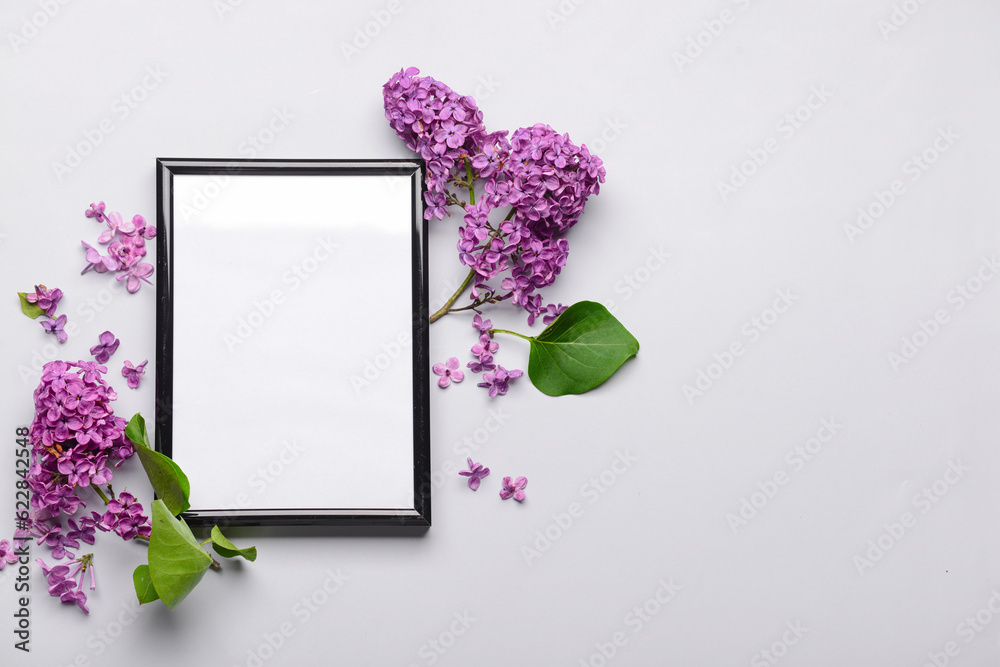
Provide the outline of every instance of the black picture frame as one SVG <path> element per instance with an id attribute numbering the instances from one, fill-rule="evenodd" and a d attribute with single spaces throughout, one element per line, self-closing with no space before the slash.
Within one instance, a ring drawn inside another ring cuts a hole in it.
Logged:
<path id="1" fill-rule="evenodd" d="M 178 427 L 178 414 L 190 416 L 192 410 L 212 410 L 212 405 L 187 406 L 183 396 L 176 394 L 179 378 L 175 355 L 193 346 L 191 325 L 175 331 L 175 324 L 191 316 L 184 309 L 204 309 L 204 304 L 177 301 L 176 265 L 191 244 L 190 231 L 179 232 L 177 185 L 192 176 L 212 179 L 217 183 L 285 183 L 287 179 L 314 179 L 295 182 L 305 185 L 345 177 L 376 177 L 395 185 L 404 184 L 408 219 L 400 220 L 402 234 L 408 227 L 411 271 L 411 312 L 406 313 L 412 338 L 410 381 L 412 419 L 397 415 L 401 423 L 412 423 L 412 475 L 404 475 L 412 485 L 412 505 L 406 501 L 406 488 L 398 489 L 405 501 L 389 506 L 357 506 L 353 503 L 309 503 L 305 506 L 211 505 L 199 505 L 199 491 L 192 478 L 191 509 L 182 515 L 190 525 L 276 526 L 281 525 L 385 526 L 430 527 L 431 519 L 428 329 L 427 224 L 423 217 L 425 162 L 419 159 L 245 159 L 157 158 L 156 163 L 157 185 L 157 239 L 156 374 L 155 449 L 174 459 L 178 443 L 188 441 L 190 426 Z M 188 456 L 177 463 L 192 477 L 191 465 L 198 465 L 198 457 Z M 250 176 L 277 177 L 254 181 L 232 181 Z M 219 393 L 239 390 L 222 384 L 216 389 Z M 187 295 L 190 274 L 182 276 Z M 226 470 L 215 469 L 211 475 L 225 475 Z M 358 356 L 359 351 L 345 350 L 343 354 Z M 400 444 L 392 447 L 405 447 L 405 437 Z M 400 467 L 408 465 L 402 456 Z M 370 183 L 366 179 L 349 182 Z"/>

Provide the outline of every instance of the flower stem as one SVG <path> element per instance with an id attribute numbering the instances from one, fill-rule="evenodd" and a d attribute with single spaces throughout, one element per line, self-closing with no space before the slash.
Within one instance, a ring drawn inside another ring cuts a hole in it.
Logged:
<path id="1" fill-rule="evenodd" d="M 446 312 L 459 312 L 469 310 L 475 310 L 484 305 L 485 302 L 479 303 L 481 302 L 477 302 L 463 307 L 450 309 Z"/>
<path id="2" fill-rule="evenodd" d="M 451 297 L 446 302 L 441 308 L 429 317 L 429 322 L 432 323 L 436 321 L 448 313 L 450 308 L 466 289 L 472 281 L 475 275 L 475 271 L 470 269 L 469 273 L 461 285 Z"/>
<path id="3" fill-rule="evenodd" d="M 91 484 L 91 488 L 96 492 L 106 505 L 109 504 L 109 500 L 100 488 L 95 484 Z"/>
<path id="4" fill-rule="evenodd" d="M 468 181 L 467 180 L 470 200 L 470 205 L 475 205 L 474 182 L 474 178 L 470 159 L 465 159 L 465 168 Z"/>
<path id="5" fill-rule="evenodd" d="M 521 338 L 525 340 L 532 340 L 532 337 L 528 336 L 515 332 L 499 328 L 493 328 L 491 332 L 498 333 L 502 333 L 515 336 Z"/>

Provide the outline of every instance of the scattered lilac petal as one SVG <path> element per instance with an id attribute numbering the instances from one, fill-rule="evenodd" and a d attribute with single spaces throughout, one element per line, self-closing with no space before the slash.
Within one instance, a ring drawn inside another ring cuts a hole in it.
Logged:
<path id="1" fill-rule="evenodd" d="M 127 380 L 128 387 L 135 389 L 139 387 L 140 383 L 140 379 L 145 373 L 145 367 L 149 360 L 146 360 L 134 367 L 131 362 L 126 360 L 122 369 L 122 374 Z"/>
<path id="2" fill-rule="evenodd" d="M 524 489 L 527 483 L 527 478 L 522 476 L 518 477 L 512 481 L 511 477 L 508 476 L 503 478 L 503 489 L 499 492 L 502 499 L 506 500 L 512 497 L 519 502 L 523 502 L 526 496 Z"/>
<path id="3" fill-rule="evenodd" d="M 482 478 L 488 476 L 490 472 L 489 468 L 485 468 L 481 463 L 474 463 L 471 458 L 467 458 L 469 470 L 465 470 L 459 471 L 459 475 L 469 477 L 468 485 L 475 492 L 480 486 Z"/>
<path id="4" fill-rule="evenodd" d="M 111 331 L 106 331 L 99 335 L 99 340 L 98 344 L 90 348 L 90 353 L 95 356 L 96 362 L 100 364 L 105 364 L 119 347 L 120 342 Z"/>

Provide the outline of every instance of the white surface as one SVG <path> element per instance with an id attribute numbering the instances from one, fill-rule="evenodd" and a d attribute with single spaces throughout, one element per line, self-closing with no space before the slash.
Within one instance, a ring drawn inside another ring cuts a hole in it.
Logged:
<path id="1" fill-rule="evenodd" d="M 153 290 L 129 296 L 82 269 L 80 238 L 93 240 L 99 229 L 82 211 L 101 197 L 123 214 L 154 214 L 155 156 L 386 157 L 409 155 L 382 118 L 380 87 L 396 69 L 410 64 L 477 98 L 491 130 L 548 122 L 605 159 L 609 181 L 570 234 L 571 257 L 550 299 L 607 301 L 643 348 L 605 387 L 581 397 L 545 398 L 523 378 L 499 401 L 466 382 L 432 394 L 434 526 L 422 537 L 237 533 L 234 539 L 259 546 L 259 562 L 210 575 L 176 613 L 146 607 L 126 629 L 131 572 L 143 549 L 102 539 L 96 548 L 100 580 L 89 619 L 46 598 L 34 575 L 32 654 L 13 651 L 10 626 L 2 626 L 2 664 L 49 665 L 211 662 L 249 666 L 282 628 L 289 634 L 264 664 L 424 665 L 601 664 L 600 651 L 621 632 L 612 665 L 923 665 L 932 659 L 967 667 L 994 664 L 1000 653 L 997 509 L 1000 282 L 993 278 L 963 302 L 958 285 L 974 287 L 984 259 L 999 255 L 998 6 L 993 2 L 681 3 L 552 2 L 542 4 L 243 2 L 220 17 L 211 3 L 68 3 L 25 43 L 0 49 L 3 91 L 2 276 L 10 301 L 4 315 L 3 434 L 30 420 L 32 380 L 22 382 L 17 369 L 44 355 L 82 356 L 106 328 L 123 340 L 113 362 L 153 358 Z M 15 308 L 12 293 L 40 281 L 66 290 L 65 310 L 80 329 L 59 351 Z M 464 277 L 454 250 L 456 219 L 431 228 L 431 300 L 439 303 Z M 474 339 L 466 317 L 448 316 L 432 327 L 431 362 L 466 354 Z M 844 230 L 897 179 L 906 190 L 852 245 Z M 907 363 L 894 369 L 887 358 L 940 309 L 948 319 Z M 53 167 L 106 120 L 113 130 L 61 181 Z M 724 202 L 717 187 L 751 153 L 768 159 Z M 118 414 L 153 411 L 152 382 L 121 392 Z M 456 473 L 468 452 L 494 470 L 475 494 Z M 521 506 L 496 497 L 502 475 L 527 475 L 529 499 Z M 726 518 L 763 487 L 774 493 L 735 534 Z M 16 33 L 40 6 L 21 1 L 4 4 L 3 26 Z M 910 163 L 950 129 L 957 137 L 925 172 Z M 810 461 L 795 452 L 820 432 L 824 418 L 841 426 Z M 354 349 L 356 373 L 393 341 L 370 340 Z M 523 367 L 528 354 L 521 341 L 503 340 L 500 363 Z M 13 624 L 13 577 L 0 584 L 0 623 Z M 719 377 L 690 404 L 682 391 L 703 371 Z M 702 53 L 680 70 L 673 56 L 701 35 Z M 709 366 L 736 342 L 744 350 L 721 375 Z M 878 540 L 890 547 L 871 568 L 856 565 Z M 524 330 L 523 316 L 491 311 L 495 324 Z M 895 6 L 919 8 L 884 36 Z M 140 472 L 130 465 L 121 477 L 148 498 Z M 522 549 L 545 546 L 538 534 L 557 538 L 529 565 Z M 14 498 L 12 473 L 0 483 L 9 518 Z M 795 297 L 782 314 L 768 312 L 781 292 Z M 771 664 L 760 652 L 772 648 L 783 657 Z M 663 583 L 682 587 L 668 603 Z"/>
<path id="2" fill-rule="evenodd" d="M 188 475 L 193 491 L 193 510 L 326 508 L 413 508 L 412 345 L 401 350 L 385 382 L 366 383 L 362 373 L 354 384 L 342 381 L 354 373 L 355 350 L 372 340 L 392 339 L 413 325 L 410 310 L 378 306 L 401 292 L 412 279 L 412 196 L 408 177 L 396 176 L 231 176 L 220 185 L 216 176 L 174 175 L 174 285 L 173 458 Z"/>

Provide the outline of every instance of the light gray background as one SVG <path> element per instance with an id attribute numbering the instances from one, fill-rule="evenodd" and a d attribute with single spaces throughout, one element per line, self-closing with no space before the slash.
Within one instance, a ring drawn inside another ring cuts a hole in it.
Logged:
<path id="1" fill-rule="evenodd" d="M 3 164 L 0 263 L 5 288 L 2 432 L 11 453 L 15 427 L 30 422 L 33 380 L 18 373 L 47 355 L 78 358 L 109 328 L 123 340 L 112 367 L 154 357 L 153 289 L 129 296 L 83 268 L 79 239 L 93 240 L 100 228 L 82 213 L 97 198 L 126 214 L 155 215 L 154 157 L 408 157 L 383 118 L 380 86 L 400 67 L 412 65 L 477 99 L 492 130 L 546 122 L 605 159 L 609 181 L 570 234 L 571 257 L 550 299 L 606 301 L 642 344 L 640 355 L 600 389 L 582 397 L 546 398 L 522 378 L 503 399 L 491 401 L 472 381 L 432 394 L 434 525 L 425 536 L 239 534 L 261 550 L 258 563 L 211 574 L 176 613 L 154 605 L 132 619 L 130 570 L 145 557 L 141 547 L 102 538 L 95 549 L 100 583 L 89 618 L 46 597 L 34 575 L 32 654 L 12 650 L 13 576 L 0 580 L 4 665 L 221 663 L 388 665 L 603 664 L 618 638 L 610 664 L 666 665 L 788 665 L 986 665 L 1000 656 L 997 508 L 999 283 L 990 266 L 998 257 L 998 8 L 993 2 L 846 1 L 819 5 L 720 0 L 692 3 L 417 3 L 221 2 L 70 2 L 40 14 L 45 2 L 8 2 L 2 11 Z M 80 330 L 59 350 L 14 306 L 13 293 L 39 282 L 65 289 L 64 311 Z M 437 304 L 462 280 L 453 219 L 432 225 L 430 294 Z M 466 317 L 449 316 L 432 327 L 432 362 L 468 357 L 474 334 Z M 137 392 L 121 387 L 118 414 L 153 413 L 151 376 Z M 494 471 L 476 494 L 456 474 L 469 450 Z M 496 497 L 502 475 L 528 476 L 524 505 Z M 13 530 L 13 472 L 0 482 L 3 533 Z M 881 198 L 892 205 L 859 236 L 844 231 Z M 357 373 L 396 343 L 374 340 L 356 349 Z M 527 365 L 521 341 L 503 340 L 499 358 L 506 367 Z M 90 136 L 96 145 L 69 173 L 53 166 Z M 740 168 L 753 175 L 724 199 L 718 187 Z M 524 329 L 523 316 L 501 309 L 490 313 L 497 325 Z M 906 338 L 922 346 L 904 365 L 889 362 Z M 702 396 L 684 397 L 701 370 L 716 377 Z M 808 461 L 795 452 L 819 433 L 829 441 Z M 148 500 L 141 473 L 132 464 L 120 477 Z M 743 500 L 761 506 L 745 525 L 732 526 Z M 209 301 L 226 295 L 205 284 Z M 912 160 L 927 152 L 926 171 Z"/>

